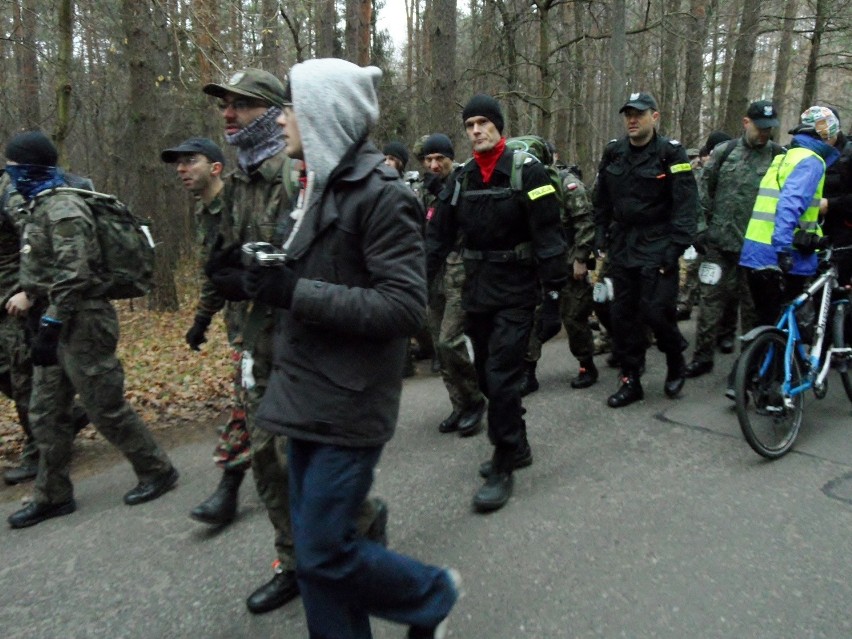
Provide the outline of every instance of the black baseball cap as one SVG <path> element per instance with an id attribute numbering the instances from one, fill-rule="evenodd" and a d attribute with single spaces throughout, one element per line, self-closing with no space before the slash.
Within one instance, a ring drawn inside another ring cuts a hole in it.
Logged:
<path id="1" fill-rule="evenodd" d="M 767 128 L 778 127 L 780 123 L 774 106 L 771 101 L 765 100 L 761 100 L 750 103 L 746 115 L 753 123 L 758 128 L 764 129 Z"/>
<path id="2" fill-rule="evenodd" d="M 162 151 L 161 156 L 162 161 L 168 163 L 175 163 L 180 155 L 195 154 L 199 154 L 203 155 L 213 162 L 225 163 L 224 155 L 220 147 L 208 138 L 194 137 L 181 142 L 177 147 L 170 148 Z"/>
<path id="3" fill-rule="evenodd" d="M 658 109 L 657 103 L 654 97 L 650 93 L 642 92 L 633 92 L 629 97 L 626 103 L 620 108 L 619 113 L 625 112 L 624 111 L 629 108 L 633 108 L 642 111 L 650 110 L 657 111 Z"/>
<path id="4" fill-rule="evenodd" d="M 236 72 L 224 83 L 213 83 L 207 84 L 202 88 L 203 92 L 214 97 L 223 98 L 230 93 L 263 101 L 271 105 L 281 107 L 288 101 L 285 96 L 285 87 L 279 79 L 267 71 L 255 68 L 247 68 Z"/>

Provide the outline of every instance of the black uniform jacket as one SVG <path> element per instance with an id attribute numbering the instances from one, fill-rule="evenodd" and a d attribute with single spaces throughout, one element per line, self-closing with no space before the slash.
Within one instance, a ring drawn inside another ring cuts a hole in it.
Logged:
<path id="1" fill-rule="evenodd" d="M 660 266 L 673 245 L 682 251 L 692 243 L 697 226 L 697 186 L 685 151 L 680 144 L 657 134 L 644 148 L 636 149 L 631 146 L 627 137 L 610 142 L 605 150 L 598 172 L 594 198 L 595 206 L 596 247 L 605 250 L 612 264 L 627 267 Z"/>
<path id="2" fill-rule="evenodd" d="M 547 290 L 559 290 L 568 278 L 565 256 L 566 243 L 560 217 L 560 204 L 545 167 L 532 159 L 522 166 L 522 188 L 514 191 L 510 185 L 513 152 L 508 150 L 499 159 L 488 185 L 484 185 L 478 165 L 473 159 L 457 169 L 442 192 L 427 231 L 427 272 L 432 276 L 437 273 L 460 231 L 462 238 L 462 256 L 465 267 L 465 280 L 462 296 L 462 307 L 469 312 L 488 312 L 503 308 L 532 307 L 538 303 L 542 286 Z M 453 205 L 453 199 L 458 184 L 459 192 Z"/>

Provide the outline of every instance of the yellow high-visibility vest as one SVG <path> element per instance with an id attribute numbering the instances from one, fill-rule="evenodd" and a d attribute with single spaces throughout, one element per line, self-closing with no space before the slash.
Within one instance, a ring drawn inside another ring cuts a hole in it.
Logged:
<path id="1" fill-rule="evenodd" d="M 769 245 L 774 231 L 776 211 L 782 189 L 788 177 L 799 163 L 809 157 L 817 157 L 825 168 L 825 160 L 816 153 L 806 148 L 796 147 L 775 157 L 766 174 L 761 181 L 751 217 L 745 235 L 745 239 Z M 799 228 L 822 236 L 822 231 L 818 223 L 820 201 L 822 197 L 825 175 L 825 169 L 809 206 L 799 220 Z"/>

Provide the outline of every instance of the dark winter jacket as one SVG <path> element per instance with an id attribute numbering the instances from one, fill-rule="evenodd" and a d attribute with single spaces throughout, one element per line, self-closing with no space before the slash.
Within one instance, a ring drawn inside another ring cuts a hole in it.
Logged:
<path id="1" fill-rule="evenodd" d="M 426 303 L 425 266 L 420 207 L 415 195 L 393 170 L 383 164 L 384 157 L 372 143 L 362 141 L 351 148 L 330 175 L 321 196 L 306 209 L 300 228 L 287 249 L 299 279 L 290 309 L 281 311 L 275 333 L 274 369 L 257 417 L 259 427 L 297 439 L 344 446 L 375 446 L 387 442 L 392 436 L 398 414 L 407 338 L 422 325 Z"/>
<path id="2" fill-rule="evenodd" d="M 631 148 L 627 136 L 612 142 L 606 147 L 598 172 L 594 198 L 595 204 L 596 248 L 607 251 L 607 257 L 612 264 L 627 267 L 645 267 L 662 265 L 667 254 L 680 253 L 692 243 L 696 231 L 698 206 L 697 188 L 685 150 L 679 143 L 655 134 L 652 140 L 642 149 Z"/>
<path id="3" fill-rule="evenodd" d="M 467 312 L 490 312 L 502 308 L 533 307 L 538 303 L 542 286 L 547 290 L 560 290 L 569 277 L 565 261 L 566 243 L 560 217 L 560 203 L 545 168 L 540 163 L 532 161 L 522 166 L 521 190 L 515 191 L 510 187 L 513 153 L 507 149 L 498 160 L 489 184 L 484 185 L 478 165 L 472 160 L 455 171 L 441 195 L 433 217 L 427 229 L 428 269 L 430 277 L 434 277 L 460 234 L 465 272 L 462 305 Z"/>

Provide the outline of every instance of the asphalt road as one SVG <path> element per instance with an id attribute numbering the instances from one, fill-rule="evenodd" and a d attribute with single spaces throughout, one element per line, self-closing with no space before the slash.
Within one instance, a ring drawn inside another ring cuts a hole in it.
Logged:
<path id="1" fill-rule="evenodd" d="M 825 401 L 808 400 L 803 431 L 795 450 L 780 461 L 765 462 L 747 447 L 723 390 L 732 356 L 719 356 L 714 373 L 688 383 L 681 398 L 672 402 L 663 396 L 664 358 L 650 350 L 645 401 L 617 411 L 606 407 L 604 398 L 616 388 L 615 372 L 602 366 L 603 380 L 589 390 L 572 391 L 566 382 L 577 370 L 563 337 L 547 344 L 539 369 L 542 388 L 525 402 L 535 465 L 516 474 L 515 494 L 504 510 L 485 516 L 472 513 L 469 501 L 478 485 L 477 465 L 491 454 L 484 434 L 468 440 L 437 433 L 436 425 L 450 409 L 440 378 L 425 373 L 406 382 L 398 431 L 378 467 L 374 492 L 389 501 L 391 546 L 426 561 L 460 569 L 466 593 L 451 615 L 450 637 L 474 639 L 617 637 L 707 638 L 852 637 L 852 447 L 850 407 L 837 379 Z M 272 530 L 250 483 L 244 485 L 239 520 L 224 530 L 212 531 L 189 519 L 186 513 L 211 491 L 219 477 L 210 460 L 214 437 L 212 425 L 209 441 L 178 446 L 170 452 L 182 474 L 178 488 L 155 502 L 129 509 L 120 496 L 136 482 L 126 462 L 76 482 L 77 512 L 22 531 L 0 528 L 0 635 L 6 638 L 172 638 L 307 637 L 300 603 L 258 617 L 247 612 L 243 599 L 271 575 Z M 376 620 L 373 634 L 379 639 L 405 636 L 404 628 Z M 4 517 L 17 507 L 9 488 L 0 490 Z"/>

